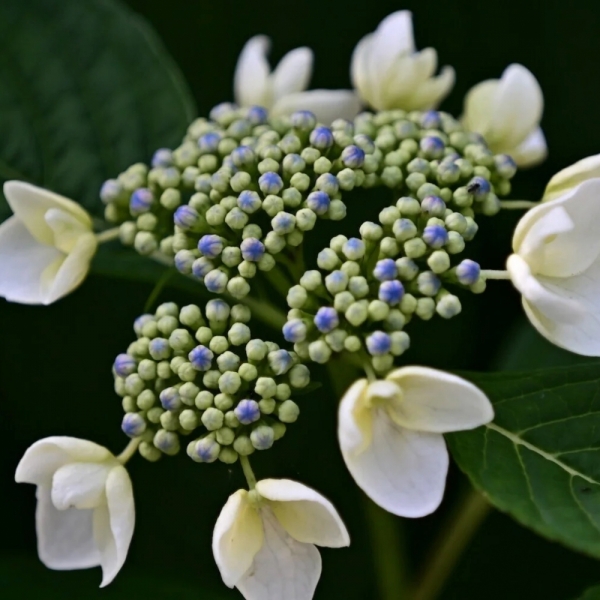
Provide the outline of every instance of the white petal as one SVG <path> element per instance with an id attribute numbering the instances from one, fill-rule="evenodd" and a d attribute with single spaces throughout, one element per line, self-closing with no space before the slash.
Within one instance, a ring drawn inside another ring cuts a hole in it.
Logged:
<path id="1" fill-rule="evenodd" d="M 48 269 L 58 270 L 60 265 L 65 258 L 64 254 L 52 247 L 39 243 L 17 217 L 11 217 L 0 225 L 0 295 L 10 301 L 25 304 L 43 304 L 45 300 L 42 280 Z"/>
<path id="2" fill-rule="evenodd" d="M 347 451 L 358 452 L 362 451 L 371 443 L 372 435 L 371 410 L 365 403 L 365 395 L 368 385 L 366 379 L 356 380 L 346 392 L 340 402 L 338 412 L 338 436 L 341 447 Z"/>
<path id="3" fill-rule="evenodd" d="M 44 218 L 49 227 L 52 229 L 54 235 L 53 246 L 62 252 L 68 254 L 73 250 L 78 240 L 83 235 L 92 233 L 81 222 L 72 215 L 60 209 L 52 208 L 45 213 Z"/>
<path id="4" fill-rule="evenodd" d="M 542 130 L 538 127 L 517 148 L 513 150 L 510 154 L 520 168 L 526 168 L 534 166 L 542 162 L 547 156 L 547 144 Z"/>
<path id="5" fill-rule="evenodd" d="M 111 469 L 106 482 L 106 494 L 107 506 L 96 509 L 94 533 L 101 555 L 101 564 L 103 575 L 101 587 L 108 585 L 115 577 L 125 562 L 133 534 L 135 522 L 135 509 L 131 481 L 125 468 L 120 465 Z"/>
<path id="6" fill-rule="evenodd" d="M 494 141 L 506 148 L 516 148 L 522 143 L 538 128 L 543 110 L 543 95 L 538 82 L 531 72 L 523 66 L 518 64 L 511 64 L 503 73 L 496 93 L 491 120 L 494 137 Z"/>
<path id="7" fill-rule="evenodd" d="M 53 436 L 37 441 L 28 448 L 18 465 L 15 476 L 16 481 L 36 484 L 45 483 L 49 484 L 54 472 L 59 468 L 69 462 L 103 462 L 115 457 L 104 447 L 89 441 L 70 437 Z"/>
<path id="8" fill-rule="evenodd" d="M 548 184 L 544 193 L 543 201 L 551 201 L 563 195 L 581 183 L 589 179 L 600 178 L 600 154 L 587 157 L 560 171 L 552 177 Z"/>
<path id="9" fill-rule="evenodd" d="M 369 61 L 368 57 L 373 41 L 374 34 L 368 34 L 359 41 L 354 50 L 351 61 L 351 78 L 353 86 L 361 97 L 366 103 L 371 104 L 372 96 L 372 83 L 373 75 L 369 70 Z"/>
<path id="10" fill-rule="evenodd" d="M 90 233 L 82 235 L 78 240 L 73 250 L 61 264 L 59 268 L 53 277 L 49 277 L 43 286 L 42 292 L 44 295 L 43 304 L 49 304 L 68 294 L 80 285 L 88 274 L 91 261 L 97 249 L 97 237 Z"/>
<path id="11" fill-rule="evenodd" d="M 246 600 L 311 600 L 321 573 L 321 558 L 316 546 L 295 541 L 282 527 L 267 507 L 261 510 L 264 533 L 264 542 L 251 567 L 236 585 Z"/>
<path id="12" fill-rule="evenodd" d="M 483 392 L 473 384 L 457 376 L 430 368 L 410 366 L 398 369 L 390 373 L 386 379 L 391 380 L 402 389 L 402 401 L 394 403 L 392 417 L 399 425 L 413 430 L 437 433 L 442 433 L 472 429 L 480 426 L 493 420 L 494 412 L 491 403 Z"/>
<path id="13" fill-rule="evenodd" d="M 4 193 L 8 202 L 16 217 L 22 221 L 33 237 L 40 243 L 53 245 L 54 233 L 45 220 L 45 213 L 52 208 L 59 209 L 73 216 L 86 228 L 91 231 L 92 227 L 91 219 L 86 211 L 79 205 L 71 200 L 42 188 L 20 181 L 12 180 L 4 183 Z"/>
<path id="14" fill-rule="evenodd" d="M 419 81 L 418 65 L 413 55 L 405 55 L 397 58 L 392 68 L 389 69 L 386 75 L 378 80 L 374 88 L 372 106 L 378 110 L 399 109 L 403 109 L 412 102 L 412 98 L 416 92 Z"/>
<path id="15" fill-rule="evenodd" d="M 271 75 L 272 79 L 273 99 L 275 102 L 281 98 L 290 94 L 304 91 L 308 87 L 312 72 L 313 58 L 313 54 L 309 47 L 301 47 L 288 52 L 281 60 Z"/>
<path id="16" fill-rule="evenodd" d="M 272 116 L 288 115 L 298 110 L 308 110 L 315 114 L 319 122 L 329 125 L 336 119 L 341 118 L 352 120 L 360 110 L 360 102 L 355 93 L 349 90 L 322 90 L 319 89 L 287 95 L 276 102 L 271 112 Z"/>
<path id="17" fill-rule="evenodd" d="M 66 464 L 57 469 L 52 479 L 52 501 L 57 510 L 64 510 L 71 507 L 82 509 L 93 509 L 105 501 L 105 487 L 108 475 L 113 465 L 108 461 L 103 463 L 76 462 Z"/>
<path id="18" fill-rule="evenodd" d="M 333 505 L 325 498 L 314 490 L 300 483 L 291 480 L 281 479 L 267 479 L 259 481 L 256 485 L 256 489 L 261 496 L 273 502 L 271 507 L 280 524 L 297 541 L 328 547 L 344 547 L 350 544 L 349 535 L 345 526 Z"/>
<path id="19" fill-rule="evenodd" d="M 266 56 L 270 48 L 270 40 L 265 36 L 259 35 L 251 38 L 245 45 L 239 57 L 236 67 L 234 78 L 234 89 L 236 102 L 241 106 L 249 106 L 258 105 L 270 109 L 272 102 L 271 82 L 269 81 L 270 69 Z"/>
<path id="20" fill-rule="evenodd" d="M 500 81 L 493 79 L 483 81 L 471 88 L 465 97 L 464 104 L 464 112 L 462 118 L 464 126 L 470 131 L 479 133 L 485 137 L 490 133 L 492 121 L 492 114 L 494 109 L 495 99 Z"/>
<path id="21" fill-rule="evenodd" d="M 437 77 L 431 78 L 419 84 L 414 93 L 406 104 L 406 110 L 424 110 L 434 108 L 446 97 L 454 85 L 455 77 L 455 70 L 451 67 L 445 66 Z"/>
<path id="22" fill-rule="evenodd" d="M 342 453 L 349 470 L 359 487 L 377 504 L 386 510 L 399 516 L 415 518 L 430 514 L 439 506 L 443 496 L 449 459 L 443 436 L 439 434 L 410 431 L 400 427 L 391 420 L 383 409 L 379 409 L 374 412 L 373 421 L 373 436 L 371 445 L 361 453 L 357 453 L 346 447 L 340 438 Z"/>
<path id="23" fill-rule="evenodd" d="M 412 15 L 410 11 L 403 10 L 392 13 L 382 20 L 378 26 L 374 36 L 369 58 L 370 67 L 380 80 L 386 77 L 400 55 L 411 55 L 415 49 L 412 20 Z"/>
<path id="24" fill-rule="evenodd" d="M 246 490 L 239 490 L 229 497 L 216 522 L 213 534 L 212 547 L 215 560 L 225 584 L 230 587 L 237 585 L 240 579 L 250 568 L 255 557 L 263 545 L 263 525 L 256 509 L 248 503 Z"/>
<path id="25" fill-rule="evenodd" d="M 94 542 L 92 526 L 93 510 L 81 510 L 73 508 L 58 511 L 53 504 L 51 498 L 50 486 L 40 485 L 37 489 L 36 525 L 38 544 L 38 551 L 40 559 L 48 568 L 59 570 L 66 570 L 90 568 L 100 564 L 100 556 Z"/>

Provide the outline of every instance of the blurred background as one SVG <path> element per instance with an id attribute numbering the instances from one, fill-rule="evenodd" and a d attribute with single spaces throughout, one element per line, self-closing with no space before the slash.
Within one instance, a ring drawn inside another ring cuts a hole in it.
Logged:
<path id="1" fill-rule="evenodd" d="M 3 510 L 0 522 L 0 595 L 4 598 L 86 599 L 135 597 L 222 600 L 242 597 L 222 586 L 209 543 L 214 522 L 227 496 L 243 484 L 239 465 L 196 465 L 182 455 L 150 464 L 137 457 L 129 465 L 136 497 L 137 523 L 131 551 L 124 569 L 108 589 L 99 591 L 100 570 L 65 573 L 48 571 L 36 560 L 33 486 L 13 484 L 15 466 L 28 445 L 49 434 L 89 438 L 118 452 L 126 441 L 119 428 L 123 410 L 112 388 L 111 363 L 133 338 L 132 324 L 152 290 L 154 271 L 141 282 L 108 275 L 101 255 L 93 275 L 73 294 L 50 307 L 26 307 L 0 301 L 0 486 Z M 458 116 L 466 90 L 483 79 L 497 77 L 512 62 L 522 63 L 537 76 L 547 102 L 542 124 L 551 153 L 542 167 L 516 175 L 513 198 L 538 200 L 550 175 L 580 158 L 600 151 L 600 120 L 597 116 L 600 44 L 600 3 L 510 0 L 499 2 L 408 0 L 400 4 L 386 0 L 352 3 L 335 0 L 308 0 L 290 5 L 278 1 L 202 0 L 127 0 L 126 4 L 147 20 L 179 67 L 196 103 L 198 115 L 205 116 L 215 103 L 232 99 L 233 73 L 238 54 L 248 37 L 262 32 L 273 38 L 272 65 L 290 49 L 306 44 L 316 52 L 312 88 L 350 88 L 349 63 L 355 43 L 389 13 L 399 9 L 412 9 L 418 48 L 436 47 L 441 63 L 456 67 L 457 85 L 441 108 Z M 316 393 L 301 398 L 301 419 L 275 448 L 252 461 L 259 476 L 294 477 L 320 490 L 334 502 L 348 525 L 353 542 L 348 550 L 322 551 L 324 570 L 315 598 L 380 599 L 363 498 L 345 470 L 335 441 L 335 395 L 327 384 Z M 503 515 L 493 511 L 474 538 L 439 598 L 450 599 L 524 600 L 528 599 L 567 600 L 577 598 L 586 586 L 600 582 L 599 563 L 534 535 Z M 407 360 L 455 370 L 523 369 L 573 363 L 580 359 L 548 346 L 522 319 L 518 295 L 504 282 L 491 282 L 484 296 L 465 298 L 463 314 L 450 322 L 411 323 L 412 348 Z M 453 467 L 444 504 L 437 514 L 417 521 L 392 521 L 405 548 L 408 576 L 418 572 L 467 483 Z M 486 268 L 501 268 L 510 247 L 511 232 L 519 215 L 515 211 L 484 222 L 472 247 Z M 324 235 L 309 242 L 308 254 L 314 256 L 326 234 L 353 233 L 364 220 L 375 219 L 380 207 L 358 195 L 345 221 L 322 228 Z M 0 15 L 24 14 L 37 28 L 52 27 L 42 16 L 63 10 L 65 4 L 52 0 L 0 0 Z M 16 78 L 27 57 L 13 54 L 19 29 L 10 29 L 0 23 L 0 79 L 9 72 Z M 153 147 L 141 154 L 134 148 L 113 160 L 114 169 L 102 176 L 115 176 L 133 161 L 149 161 Z M 168 287 L 161 295 L 160 301 L 200 302 L 202 297 L 180 287 Z M 0 157 L 19 143 L 19 124 L 14 121 L 0 139 Z M 69 105 L 65 103 L 61 121 L 52 123 L 53 130 L 73 128 L 74 139 L 81 135 L 72 125 Z M 77 49 L 64 44 L 48 50 L 60 54 L 66 67 Z M 161 144 L 176 144 L 182 129 L 155 134 Z M 108 44 L 114 32 L 99 22 L 94 35 Z M 89 178 L 85 193 L 96 199 L 100 181 Z M 7 93 L 1 90 L 0 107 L 8 106 Z M 326 379 L 326 373 L 315 369 L 315 379 Z M 252 333 L 274 337 L 257 326 Z M 134 43 L 128 60 L 137 61 Z M 60 89 L 53 102 L 61 103 Z"/>

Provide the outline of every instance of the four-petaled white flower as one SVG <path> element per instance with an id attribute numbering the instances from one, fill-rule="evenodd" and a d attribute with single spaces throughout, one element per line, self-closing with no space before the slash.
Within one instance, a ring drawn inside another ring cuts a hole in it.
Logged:
<path id="1" fill-rule="evenodd" d="M 354 50 L 351 66 L 352 81 L 362 100 L 376 110 L 401 109 L 409 111 L 435 108 L 451 90 L 455 79 L 454 69 L 448 66 L 444 67 L 439 76 L 433 76 L 437 68 L 437 52 L 432 48 L 426 48 L 420 52 L 416 51 L 413 34 L 412 15 L 409 11 L 398 11 L 386 17 L 379 25 L 376 31 L 363 37 Z"/>
<path id="2" fill-rule="evenodd" d="M 543 198 L 544 202 L 556 199 L 562 196 L 580 184 L 589 179 L 600 178 L 600 153 L 580 160 L 555 174 L 550 180 L 545 190 Z"/>
<path id="3" fill-rule="evenodd" d="M 465 97 L 463 123 L 468 130 L 481 134 L 493 152 L 509 154 L 520 167 L 532 166 L 544 160 L 547 154 L 547 148 L 545 138 L 540 126 L 544 103 L 542 91 L 534 75 L 522 65 L 513 64 L 506 68 L 500 79 L 492 79 L 484 81 L 474 86 Z"/>
<path id="4" fill-rule="evenodd" d="M 21 181 L 9 181 L 4 184 L 4 193 L 14 215 L 0 225 L 0 295 L 10 301 L 26 304 L 50 304 L 69 293 L 81 283 L 87 274 L 91 260 L 97 250 L 97 238 L 92 232 L 92 222 L 87 212 L 75 202 L 49 191 Z"/>
<path id="5" fill-rule="evenodd" d="M 134 530 L 135 514 L 131 481 L 125 468 L 109 450 L 92 442 L 70 437 L 49 437 L 36 442 L 28 449 L 18 465 L 15 477 L 16 481 L 37 484 L 36 527 L 40 560 L 49 568 L 60 570 L 72 570 L 101 566 L 103 573 L 102 588 L 112 581 L 124 563 Z"/>
<path id="6" fill-rule="evenodd" d="M 597 232 L 600 219 L 600 177 L 583 181 L 555 199 L 540 204 L 527 212 L 520 221 L 513 236 L 513 254 L 508 258 L 507 268 L 514 286 L 521 292 L 524 309 L 531 322 L 542 335 L 555 344 L 573 352 L 588 356 L 600 356 L 600 237 Z"/>
<path id="7" fill-rule="evenodd" d="M 315 545 L 338 548 L 349 545 L 349 535 L 337 512 L 330 502 L 311 488 L 291 480 L 264 479 L 258 482 L 254 491 L 239 490 L 229 497 L 216 523 L 213 536 L 213 553 L 225 584 L 231 587 L 237 587 L 247 600 L 279 600 L 286 598 L 297 600 L 308 600 L 312 598 L 321 573 L 321 557 Z"/>
<path id="8" fill-rule="evenodd" d="M 250 39 L 243 48 L 237 63 L 234 80 L 235 100 L 241 106 L 260 106 L 269 109 L 271 116 L 287 115 L 299 110 L 306 110 L 314 113 L 318 120 L 328 125 L 337 118 L 353 119 L 360 110 L 360 103 L 355 93 L 350 90 L 317 90 L 305 91 L 308 86 L 312 72 L 313 54 L 309 48 L 303 47 L 292 50 L 283 57 L 272 73 L 266 57 L 270 48 L 270 39 L 261 35 Z"/>
<path id="9" fill-rule="evenodd" d="M 372 500 L 387 511 L 397 515 L 411 518 L 424 516 L 434 511 L 442 501 L 449 460 L 443 433 L 471 429 L 490 422 L 494 415 L 492 405 L 483 392 L 471 383 L 453 375 L 426 367 L 404 367 L 391 372 L 385 379 L 370 383 L 365 379 L 358 380 L 348 389 L 339 406 L 338 436 L 344 460 L 355 481 Z"/>

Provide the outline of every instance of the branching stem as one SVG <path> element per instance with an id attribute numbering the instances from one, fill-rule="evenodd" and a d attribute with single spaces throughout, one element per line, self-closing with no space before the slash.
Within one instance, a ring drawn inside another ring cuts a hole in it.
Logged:
<path id="1" fill-rule="evenodd" d="M 254 473 L 251 467 L 250 462 L 247 456 L 240 456 L 240 463 L 242 467 L 244 475 L 246 479 L 249 489 L 252 490 L 256 487 L 256 478 Z"/>
<path id="2" fill-rule="evenodd" d="M 497 280 L 509 280 L 510 276 L 509 272 L 505 270 L 481 270 L 480 274 L 482 278 L 486 279 Z"/>
<path id="3" fill-rule="evenodd" d="M 120 231 L 119 227 L 111 228 L 96 234 L 96 238 L 98 243 L 100 244 L 114 240 L 118 239 Z"/>
<path id="4" fill-rule="evenodd" d="M 130 460 L 135 453 L 141 441 L 141 438 L 136 438 L 131 440 L 122 452 L 116 457 L 119 462 L 124 465 Z"/>

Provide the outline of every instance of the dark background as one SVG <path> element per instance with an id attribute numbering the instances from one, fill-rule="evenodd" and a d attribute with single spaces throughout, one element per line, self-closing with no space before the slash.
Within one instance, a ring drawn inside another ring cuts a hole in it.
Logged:
<path id="1" fill-rule="evenodd" d="M 113 359 L 132 339 L 131 323 L 141 310 L 153 286 L 92 275 L 78 291 L 48 309 L 0 303 L 0 488 L 3 510 L 0 519 L 0 592 L 3 598 L 114 598 L 127 597 L 220 599 L 241 597 L 222 586 L 210 549 L 212 526 L 227 496 L 244 483 L 237 465 L 196 465 L 183 456 L 150 464 L 138 458 L 129 463 L 136 496 L 137 526 L 128 562 L 109 590 L 97 591 L 99 571 L 60 573 L 45 570 L 35 558 L 34 489 L 13 483 L 15 466 L 25 449 L 36 440 L 47 435 L 70 435 L 94 440 L 117 452 L 126 443 L 119 426 L 122 410 L 113 389 L 110 369 Z M 465 0 L 349 3 L 338 0 L 310 0 L 300 3 L 195 0 L 130 0 L 126 3 L 150 21 L 182 70 L 196 98 L 200 116 L 220 101 L 231 99 L 233 70 L 241 47 L 252 34 L 265 33 L 273 38 L 272 63 L 293 47 L 309 45 L 317 58 L 311 87 L 349 87 L 348 63 L 355 43 L 389 13 L 404 7 L 413 11 L 418 48 L 436 47 L 441 63 L 455 66 L 458 82 L 442 108 L 459 115 L 466 90 L 484 78 L 497 77 L 510 62 L 524 63 L 539 79 L 547 101 L 542 125 L 551 151 L 545 165 L 517 176 L 513 198 L 538 199 L 550 175 L 577 159 L 598 152 L 600 145 L 600 120 L 597 115 L 600 80 L 600 2 L 475 2 Z M 325 566 L 316 598 L 379 599 L 362 498 L 344 468 L 335 441 L 335 396 L 327 385 L 320 392 L 302 399 L 302 419 L 275 448 L 254 460 L 258 476 L 295 477 L 330 496 L 348 524 L 353 540 L 350 550 L 322 551 Z M 505 516 L 494 512 L 480 529 L 442 594 L 442 599 L 532 599 L 566 600 L 576 597 L 586 586 L 600 582 L 599 563 L 535 536 Z M 449 322 L 437 321 L 410 328 L 414 344 L 408 360 L 451 369 L 516 369 L 572 362 L 579 359 L 549 347 L 523 322 L 517 294 L 504 282 L 492 282 L 484 296 L 468 298 L 462 316 Z M 418 521 L 396 522 L 399 534 L 404 536 L 409 567 L 416 570 L 427 555 L 436 532 L 463 490 L 464 478 L 453 469 L 444 507 L 435 515 Z M 501 268 L 510 246 L 510 235 L 518 214 L 502 214 L 484 223 L 473 248 L 486 268 Z M 353 233 L 362 221 L 375 218 L 378 210 L 364 204 L 330 232 Z M 160 299 L 189 302 L 195 299 L 176 290 L 165 290 Z"/>

